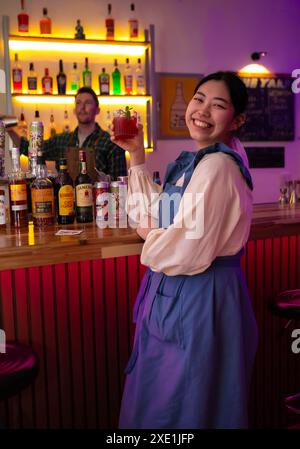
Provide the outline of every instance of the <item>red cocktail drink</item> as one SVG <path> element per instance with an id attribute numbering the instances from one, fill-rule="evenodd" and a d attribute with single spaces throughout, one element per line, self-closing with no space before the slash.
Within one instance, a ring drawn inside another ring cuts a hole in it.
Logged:
<path id="1" fill-rule="evenodd" d="M 126 107 L 125 111 L 121 110 L 117 111 L 114 115 L 113 122 L 115 138 L 121 140 L 130 139 L 134 137 L 138 134 L 137 122 L 137 118 L 135 112 L 132 116 L 128 107 Z"/>

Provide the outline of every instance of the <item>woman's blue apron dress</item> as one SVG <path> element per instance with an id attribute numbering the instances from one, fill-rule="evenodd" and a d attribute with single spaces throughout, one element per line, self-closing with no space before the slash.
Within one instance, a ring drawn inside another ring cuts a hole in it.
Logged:
<path id="1" fill-rule="evenodd" d="M 133 350 L 125 371 L 127 375 L 122 401 L 119 424 L 120 428 L 176 429 L 181 428 L 247 428 L 247 405 L 251 374 L 257 346 L 257 327 L 243 273 L 240 267 L 241 251 L 233 256 L 217 257 L 206 271 L 192 276 L 184 275 L 170 276 L 148 269 L 142 282 L 134 309 L 134 318 L 136 329 Z M 252 189 L 251 177 L 240 156 L 222 144 L 216 144 L 198 152 L 183 152 L 176 161 L 168 166 L 164 187 L 164 192 L 171 194 L 175 192 L 183 194 L 197 164 L 205 154 L 221 151 L 232 157 L 238 165 L 247 185 Z M 184 182 L 182 188 L 174 184 L 185 173 Z M 173 211 L 172 222 L 176 211 Z"/>

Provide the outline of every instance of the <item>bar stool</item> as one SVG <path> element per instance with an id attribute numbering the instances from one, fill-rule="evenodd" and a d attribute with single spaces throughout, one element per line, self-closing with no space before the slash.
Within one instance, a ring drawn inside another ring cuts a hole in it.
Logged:
<path id="1" fill-rule="evenodd" d="M 28 346 L 15 341 L 11 342 L 6 342 L 5 349 L 5 353 L 0 353 L 0 401 L 15 395 L 28 386 L 33 383 L 38 373 L 39 362 L 38 357 L 31 347 Z"/>
<path id="2" fill-rule="evenodd" d="M 276 295 L 269 303 L 269 310 L 275 315 L 289 320 L 285 326 L 285 330 L 288 327 L 292 320 L 300 319 L 300 289 L 295 289 L 293 290 L 289 290 L 283 291 Z M 285 398 L 285 404 L 287 408 L 291 411 L 296 414 L 300 414 L 300 392 Z"/>

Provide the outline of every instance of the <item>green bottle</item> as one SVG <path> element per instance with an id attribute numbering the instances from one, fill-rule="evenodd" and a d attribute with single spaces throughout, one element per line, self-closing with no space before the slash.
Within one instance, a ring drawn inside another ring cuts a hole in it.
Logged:
<path id="1" fill-rule="evenodd" d="M 118 65 L 117 60 L 116 58 L 114 64 L 115 68 L 112 74 L 113 86 L 113 94 L 116 95 L 120 95 L 121 93 L 121 74 L 118 68 Z"/>
<path id="2" fill-rule="evenodd" d="M 88 87 L 92 87 L 92 73 L 90 69 L 88 67 L 88 59 L 86 56 L 85 61 L 85 67 L 82 73 L 83 79 L 83 86 Z"/>

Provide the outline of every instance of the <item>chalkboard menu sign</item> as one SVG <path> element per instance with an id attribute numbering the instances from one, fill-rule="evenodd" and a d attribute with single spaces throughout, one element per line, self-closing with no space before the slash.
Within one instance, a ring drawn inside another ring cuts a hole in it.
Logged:
<path id="1" fill-rule="evenodd" d="M 290 76 L 284 75 L 279 76 L 241 77 L 247 87 L 249 98 L 247 110 L 247 121 L 240 131 L 239 138 L 244 141 L 287 141 L 294 140 L 294 95 L 291 89 L 292 80 Z"/>

